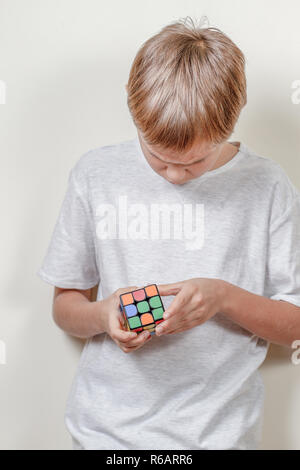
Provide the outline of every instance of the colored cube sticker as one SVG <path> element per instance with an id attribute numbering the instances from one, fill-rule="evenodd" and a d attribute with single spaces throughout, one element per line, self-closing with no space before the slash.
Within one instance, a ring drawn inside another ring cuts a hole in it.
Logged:
<path id="1" fill-rule="evenodd" d="M 164 306 L 156 284 L 152 284 L 139 289 L 126 293 L 120 294 L 120 310 L 124 316 L 125 326 L 129 331 L 141 332 L 145 330 L 149 330 L 151 334 L 154 334 L 156 325 L 163 321 Z"/>

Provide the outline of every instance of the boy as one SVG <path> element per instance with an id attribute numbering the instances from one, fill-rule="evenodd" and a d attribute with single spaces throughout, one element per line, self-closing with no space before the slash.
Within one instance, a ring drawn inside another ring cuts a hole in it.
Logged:
<path id="1" fill-rule="evenodd" d="M 138 131 L 136 139 L 94 149 L 82 156 L 70 172 L 69 184 L 46 256 L 38 274 L 44 280 L 55 286 L 53 313 L 56 323 L 69 334 L 87 339 L 67 403 L 65 422 L 72 437 L 74 449 L 256 449 L 260 442 L 264 393 L 262 379 L 258 369 L 264 360 L 270 342 L 291 346 L 293 340 L 300 338 L 300 195 L 280 166 L 268 158 L 257 155 L 242 143 L 232 143 L 227 141 L 247 100 L 243 53 L 229 38 L 216 28 L 201 28 L 180 20 L 165 27 L 142 46 L 132 64 L 127 88 L 129 109 Z M 164 319 L 153 336 L 124 331 L 119 308 L 119 294 L 152 283 L 157 284 L 166 308 Z M 96 302 L 92 300 L 92 288 L 100 284 Z"/>

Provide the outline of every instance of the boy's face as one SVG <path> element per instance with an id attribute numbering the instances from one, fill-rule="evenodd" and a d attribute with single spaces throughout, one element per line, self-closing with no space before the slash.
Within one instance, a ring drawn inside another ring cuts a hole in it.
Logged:
<path id="1" fill-rule="evenodd" d="M 153 170 L 168 181 L 174 184 L 183 184 L 188 181 L 199 177 L 208 171 L 215 169 L 223 165 L 229 158 L 224 155 L 230 153 L 229 146 L 231 145 L 226 142 L 217 145 L 207 142 L 197 140 L 189 151 L 180 155 L 176 155 L 172 152 L 158 148 L 150 147 L 145 141 L 139 131 L 137 130 L 141 148 L 146 159 Z M 128 91 L 128 86 L 125 84 L 126 91 Z"/>
<path id="2" fill-rule="evenodd" d="M 183 184 L 192 179 L 199 177 L 208 171 L 212 170 L 222 165 L 220 156 L 222 151 L 226 144 L 212 145 L 214 144 L 197 141 L 187 153 L 178 154 L 176 155 L 172 152 L 148 145 L 143 138 L 140 132 L 138 130 L 138 135 L 141 147 L 144 155 L 149 164 L 154 171 L 171 183 L 176 184 Z"/>

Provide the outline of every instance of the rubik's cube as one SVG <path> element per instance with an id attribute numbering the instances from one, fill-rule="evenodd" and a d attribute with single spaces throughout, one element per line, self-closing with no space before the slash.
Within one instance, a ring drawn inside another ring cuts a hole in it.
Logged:
<path id="1" fill-rule="evenodd" d="M 120 309 L 123 315 L 125 322 L 125 327 L 130 331 L 140 332 L 144 330 L 149 330 L 151 334 L 154 334 L 155 328 L 157 324 L 163 321 L 164 306 L 158 291 L 156 284 L 152 284 L 140 289 L 124 293 L 120 295 Z"/>

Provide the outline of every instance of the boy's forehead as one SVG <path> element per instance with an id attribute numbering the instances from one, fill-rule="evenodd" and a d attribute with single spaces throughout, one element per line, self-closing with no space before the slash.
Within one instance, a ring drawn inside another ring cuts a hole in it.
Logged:
<path id="1" fill-rule="evenodd" d="M 160 146 L 150 146 L 145 140 L 142 135 L 141 137 L 142 142 L 149 152 L 168 163 L 186 163 L 195 162 L 205 157 L 215 149 L 216 145 L 198 138 L 195 141 L 192 147 L 186 152 L 177 153 L 169 149 L 165 149 Z"/>

